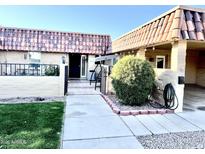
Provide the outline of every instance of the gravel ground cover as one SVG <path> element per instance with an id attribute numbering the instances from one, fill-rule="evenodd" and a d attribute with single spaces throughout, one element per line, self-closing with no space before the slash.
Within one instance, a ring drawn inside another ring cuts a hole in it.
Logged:
<path id="1" fill-rule="evenodd" d="M 113 102 L 114 103 L 115 103 L 117 107 L 121 110 L 126 110 L 124 111 L 129 110 L 140 110 L 153 109 L 157 109 L 153 107 L 148 103 L 145 103 L 141 106 L 136 106 L 124 105 L 121 103 L 120 102 L 118 98 L 114 95 L 108 95 L 108 96 Z"/>
<path id="2" fill-rule="evenodd" d="M 0 98 L 0 104 L 10 104 L 25 103 L 33 103 L 46 102 L 59 101 L 63 101 L 64 103 L 65 98 L 63 97 L 17 97 L 13 98 Z"/>
<path id="3" fill-rule="evenodd" d="M 205 131 L 194 131 L 196 132 L 191 132 L 175 133 L 165 134 L 155 135 L 141 136 L 137 137 L 138 140 L 142 145 L 145 149 L 204 149 L 205 147 Z"/>

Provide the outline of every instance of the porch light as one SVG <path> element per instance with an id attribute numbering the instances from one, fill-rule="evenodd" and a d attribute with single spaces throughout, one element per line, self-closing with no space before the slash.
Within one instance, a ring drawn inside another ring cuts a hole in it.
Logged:
<path id="1" fill-rule="evenodd" d="M 173 41 L 171 43 L 173 46 L 175 42 Z"/>
<path id="2" fill-rule="evenodd" d="M 155 50 L 155 46 L 153 46 L 152 50 L 154 51 Z"/>
<path id="3" fill-rule="evenodd" d="M 62 64 L 65 64 L 65 56 L 62 56 Z"/>

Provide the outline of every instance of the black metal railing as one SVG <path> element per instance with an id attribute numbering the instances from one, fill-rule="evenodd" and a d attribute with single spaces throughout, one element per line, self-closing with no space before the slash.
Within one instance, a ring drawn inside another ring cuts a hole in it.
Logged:
<path id="1" fill-rule="evenodd" d="M 8 63 L 0 63 L 0 76 L 59 76 L 60 72 L 59 67 L 59 65 L 51 64 L 26 64 Z"/>

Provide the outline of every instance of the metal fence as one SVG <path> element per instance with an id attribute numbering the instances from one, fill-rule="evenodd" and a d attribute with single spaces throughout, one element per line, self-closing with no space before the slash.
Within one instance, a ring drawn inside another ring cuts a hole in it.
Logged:
<path id="1" fill-rule="evenodd" d="M 0 63 L 0 76 L 59 76 L 59 65 L 49 64 L 26 64 L 8 63 Z"/>

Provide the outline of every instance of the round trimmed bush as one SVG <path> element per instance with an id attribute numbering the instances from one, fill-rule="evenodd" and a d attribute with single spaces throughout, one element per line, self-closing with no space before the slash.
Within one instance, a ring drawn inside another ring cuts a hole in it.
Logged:
<path id="1" fill-rule="evenodd" d="M 125 56 L 117 62 L 114 66 L 112 70 L 111 76 L 112 80 L 112 84 L 117 96 L 121 101 L 122 99 L 122 103 L 126 105 L 136 105 L 140 106 L 141 105 L 145 102 L 152 90 L 154 84 L 155 78 L 155 74 L 153 68 L 149 62 L 145 60 L 139 59 L 135 56 Z"/>

